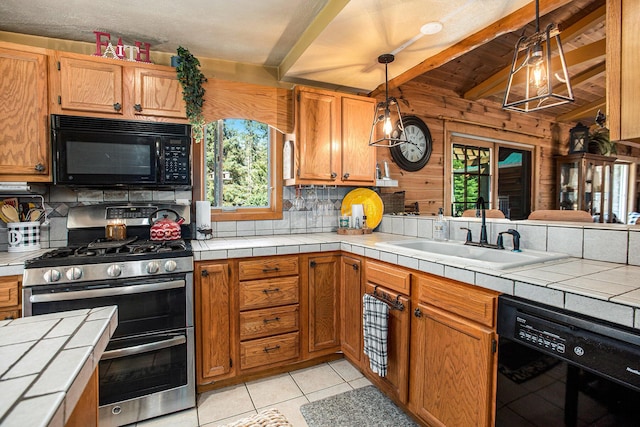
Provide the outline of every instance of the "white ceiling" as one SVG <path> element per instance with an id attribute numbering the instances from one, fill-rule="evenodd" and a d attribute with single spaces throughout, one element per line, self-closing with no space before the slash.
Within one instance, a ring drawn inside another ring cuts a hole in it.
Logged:
<path id="1" fill-rule="evenodd" d="M 273 68 L 281 81 L 317 83 L 336 88 L 369 92 L 384 82 L 384 66 L 378 63 L 377 57 L 384 53 L 396 53 L 396 60 L 387 67 L 390 79 L 530 3 L 533 21 L 534 10 L 531 0 L 179 0 L 98 1 L 94 0 L 1 0 L 0 5 L 0 31 L 20 33 L 94 43 L 94 31 L 105 31 L 129 44 L 137 40 L 151 43 L 151 50 L 174 53 L 180 44 L 189 49 L 195 56 Z M 434 35 L 424 35 L 419 31 L 423 24 L 436 20 L 443 24 L 443 31 Z"/>

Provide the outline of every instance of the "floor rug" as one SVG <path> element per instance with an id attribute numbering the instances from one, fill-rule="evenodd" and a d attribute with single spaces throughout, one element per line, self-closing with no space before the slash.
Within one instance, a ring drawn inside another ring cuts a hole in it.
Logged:
<path id="1" fill-rule="evenodd" d="M 560 362 L 561 360 L 521 345 L 512 342 L 500 343 L 499 352 L 499 359 L 498 370 L 509 379 L 519 384 L 534 378 L 546 372 Z"/>
<path id="2" fill-rule="evenodd" d="M 395 404 L 374 386 L 368 386 L 305 404 L 301 407 L 301 411 L 309 427 L 351 427 L 418 427 L 416 423 Z"/>

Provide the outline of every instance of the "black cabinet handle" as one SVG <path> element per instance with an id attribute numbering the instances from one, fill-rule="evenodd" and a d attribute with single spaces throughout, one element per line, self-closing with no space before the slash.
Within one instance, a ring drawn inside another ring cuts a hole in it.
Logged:
<path id="1" fill-rule="evenodd" d="M 113 107 L 115 111 L 120 111 L 122 109 L 122 105 L 119 103 L 115 103 L 114 102 Z"/>
<path id="2" fill-rule="evenodd" d="M 277 345 L 273 347 L 266 347 L 262 350 L 266 353 L 269 353 L 271 351 L 275 351 L 280 349 L 280 347 L 281 346 Z"/>
<path id="3" fill-rule="evenodd" d="M 280 290 L 279 288 L 276 288 L 272 289 L 264 289 L 261 291 L 267 295 L 270 293 L 273 293 L 280 292 Z"/>
<path id="4" fill-rule="evenodd" d="M 359 266 L 356 264 L 352 264 L 352 267 L 354 271 L 358 271 L 359 270 Z"/>
<path id="5" fill-rule="evenodd" d="M 37 163 L 34 168 L 37 172 L 41 172 L 45 171 L 45 166 L 41 163 Z"/>
<path id="6" fill-rule="evenodd" d="M 142 110 L 141 104 L 135 104 L 134 106 L 134 110 L 137 112 L 141 112 Z"/>
<path id="7" fill-rule="evenodd" d="M 420 309 L 418 308 L 417 307 L 414 311 L 414 316 L 418 318 L 422 317 L 422 313 Z"/>
<path id="8" fill-rule="evenodd" d="M 350 174 L 348 173 L 344 173 L 343 175 L 343 179 L 346 180 L 349 178 Z"/>
<path id="9" fill-rule="evenodd" d="M 263 273 L 273 272 L 277 272 L 279 271 L 279 267 L 275 267 L 271 268 L 264 268 L 262 269 Z"/>
<path id="10" fill-rule="evenodd" d="M 268 324 L 274 322 L 279 322 L 280 320 L 279 316 L 274 318 L 270 319 L 263 319 L 263 323 L 266 324 Z"/>
<path id="11" fill-rule="evenodd" d="M 332 172 L 331 175 L 331 179 L 334 180 L 337 178 L 337 174 L 336 172 Z"/>

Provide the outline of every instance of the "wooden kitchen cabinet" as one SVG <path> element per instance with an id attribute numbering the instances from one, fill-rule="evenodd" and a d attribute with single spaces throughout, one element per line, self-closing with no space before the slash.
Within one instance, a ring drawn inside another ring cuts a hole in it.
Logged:
<path id="1" fill-rule="evenodd" d="M 340 255 L 302 255 L 301 261 L 304 266 L 304 275 L 307 285 L 303 293 L 307 306 L 307 312 L 308 320 L 306 337 L 308 341 L 304 355 L 314 355 L 332 353 L 340 349 Z"/>
<path id="2" fill-rule="evenodd" d="M 294 362 L 300 358 L 300 300 L 298 256 L 284 256 L 244 260 L 238 261 L 239 295 L 239 330 L 240 370 L 249 370 Z"/>
<path id="3" fill-rule="evenodd" d="M 375 171 L 376 153 L 375 148 L 368 145 L 375 102 L 376 99 L 310 88 L 296 87 L 295 92 L 296 137 L 293 173 L 294 177 L 285 177 L 285 185 L 303 184 L 330 185 L 373 185 L 375 181 Z"/>
<path id="4" fill-rule="evenodd" d="M 85 115 L 100 117 L 114 117 L 126 119 L 147 119 L 151 117 L 160 117 L 178 119 L 186 119 L 186 107 L 182 97 L 182 89 L 177 79 L 175 69 L 168 67 L 144 64 L 63 52 L 58 52 L 52 58 L 52 69 L 56 70 L 51 77 L 51 111 L 58 114 Z"/>
<path id="5" fill-rule="evenodd" d="M 0 42 L 0 74 L 2 78 L 0 85 L 0 97 L 3 107 L 2 119 L 0 125 L 0 181 L 50 182 L 52 178 L 51 171 L 51 158 L 49 145 L 47 96 L 48 90 L 47 56 L 46 50 Z"/>
<path id="6" fill-rule="evenodd" d="M 637 101 L 640 97 L 640 77 L 636 71 L 640 66 L 640 40 L 637 35 L 637 24 L 640 20 L 640 3 L 636 0 L 606 0 L 606 42 L 607 126 L 610 131 L 610 140 L 640 140 L 640 122 L 637 118 L 640 114 L 640 106 Z"/>
<path id="7" fill-rule="evenodd" d="M 414 280 L 412 291 L 417 297 L 417 304 L 411 322 L 411 360 L 409 408 L 429 425 L 453 427 L 476 426 L 492 426 L 495 418 L 493 402 L 497 364 L 495 322 L 497 299 L 497 293 L 439 277 L 428 275 L 420 275 Z"/>
<path id="8" fill-rule="evenodd" d="M 405 269 L 385 264 L 380 262 L 368 260 L 366 264 L 366 279 L 365 292 L 389 303 L 387 351 L 388 355 L 387 372 L 386 377 L 382 377 L 370 370 L 368 357 L 363 354 L 362 369 L 368 373 L 368 378 L 377 386 L 403 404 L 407 404 L 409 389 L 409 358 L 411 310 L 411 302 L 408 296 L 410 288 L 397 292 L 399 284 L 410 283 L 411 277 L 411 272 Z"/>
<path id="9" fill-rule="evenodd" d="M 21 311 L 22 299 L 21 295 L 22 291 L 21 286 L 22 276 L 10 276 L 0 277 L 0 320 L 15 319 L 21 317 Z"/>
<path id="10" fill-rule="evenodd" d="M 232 366 L 232 331 L 231 316 L 232 298 L 230 286 L 230 267 L 228 263 L 208 262 L 196 263 L 194 271 L 194 281 L 196 348 L 196 361 L 197 381 L 198 385 L 210 383 L 221 378 L 226 378 L 233 375 L 235 370 Z"/>
<path id="11" fill-rule="evenodd" d="M 362 309 L 363 261 L 361 258 L 350 255 L 343 255 L 340 260 L 341 282 L 340 312 L 341 322 L 341 349 L 346 357 L 353 363 L 359 366 L 360 365 L 362 350 Z"/>

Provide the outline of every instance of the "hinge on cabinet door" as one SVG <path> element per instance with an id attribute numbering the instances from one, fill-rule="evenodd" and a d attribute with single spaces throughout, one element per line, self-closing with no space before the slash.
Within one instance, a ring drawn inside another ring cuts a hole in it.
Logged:
<path id="1" fill-rule="evenodd" d="M 229 363 L 230 368 L 233 367 L 233 362 L 232 358 L 230 358 Z"/>
<path id="2" fill-rule="evenodd" d="M 207 270 L 202 270 L 201 272 L 201 276 L 204 277 L 208 277 L 209 274 Z"/>
<path id="3" fill-rule="evenodd" d="M 300 102 L 300 93 L 297 93 L 297 101 Z"/>
<path id="4" fill-rule="evenodd" d="M 60 71 L 61 69 L 61 65 L 60 61 L 57 61 L 57 70 Z"/>
<path id="5" fill-rule="evenodd" d="M 497 341 L 494 339 L 492 339 L 492 353 L 496 353 L 497 349 Z"/>
<path id="6" fill-rule="evenodd" d="M 61 105 L 61 96 L 58 96 L 58 104 Z"/>

